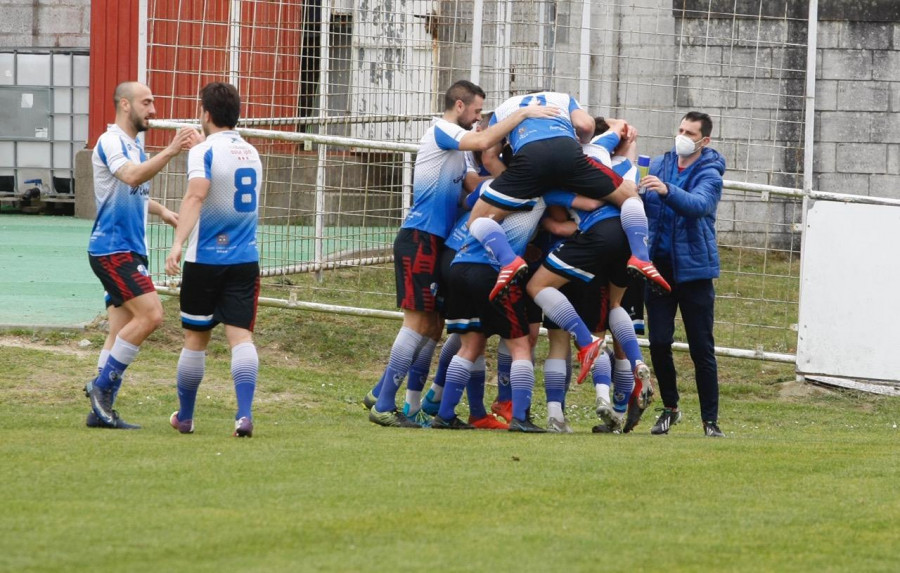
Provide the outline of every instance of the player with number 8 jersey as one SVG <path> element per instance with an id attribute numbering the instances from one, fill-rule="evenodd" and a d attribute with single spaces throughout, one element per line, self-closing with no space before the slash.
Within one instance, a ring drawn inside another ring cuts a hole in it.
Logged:
<path id="1" fill-rule="evenodd" d="M 253 432 L 252 404 L 258 375 L 258 354 L 252 339 L 259 295 L 259 258 L 256 240 L 259 193 L 262 182 L 262 167 L 258 152 L 235 131 L 240 109 L 240 98 L 235 87 L 226 83 L 214 82 L 201 89 L 201 123 L 206 140 L 191 149 L 188 159 L 188 188 L 182 203 L 173 244 L 166 261 L 166 273 L 173 276 L 179 273 L 183 245 L 187 242 L 180 303 L 182 325 L 185 337 L 176 375 L 179 409 L 170 416 L 170 425 L 181 433 L 193 433 L 196 395 L 205 370 L 205 353 L 214 327 L 222 322 L 232 353 L 231 368 L 237 402 L 234 437 L 251 437 Z"/>

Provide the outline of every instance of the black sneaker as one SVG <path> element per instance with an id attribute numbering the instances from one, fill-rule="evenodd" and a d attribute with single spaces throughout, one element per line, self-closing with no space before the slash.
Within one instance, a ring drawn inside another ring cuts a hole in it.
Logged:
<path id="1" fill-rule="evenodd" d="M 457 415 L 447 420 L 443 419 L 438 414 L 431 419 L 431 428 L 436 429 L 463 430 L 472 430 L 476 429 L 474 426 L 462 421 Z"/>
<path id="2" fill-rule="evenodd" d="M 117 411 L 115 410 L 111 410 L 115 421 L 112 425 L 107 424 L 100 419 L 93 411 L 89 412 L 86 419 L 86 427 L 130 430 L 141 429 L 141 426 L 136 424 L 131 424 L 122 420 Z"/>
<path id="3" fill-rule="evenodd" d="M 625 433 L 630 433 L 638 425 L 645 410 L 639 407 L 636 399 L 633 396 L 628 405 L 625 422 L 622 431 Z"/>
<path id="4" fill-rule="evenodd" d="M 671 426 L 678 424 L 682 418 L 682 413 L 680 410 L 667 408 L 663 408 L 661 413 L 653 427 L 651 429 L 651 434 L 658 435 L 667 434 Z"/>
<path id="5" fill-rule="evenodd" d="M 535 425 L 530 419 L 521 420 L 514 417 L 510 421 L 508 431 L 512 432 L 535 433 L 546 433 L 547 430 Z"/>
<path id="6" fill-rule="evenodd" d="M 85 387 L 85 393 L 90 400 L 92 409 L 97 418 L 106 427 L 115 427 L 116 420 L 113 414 L 112 404 L 114 392 L 112 388 L 104 390 L 96 386 L 93 382 L 89 382 Z"/>
<path id="7" fill-rule="evenodd" d="M 717 437 L 724 438 L 725 435 L 719 428 L 716 421 L 703 421 L 704 432 L 707 437 Z"/>

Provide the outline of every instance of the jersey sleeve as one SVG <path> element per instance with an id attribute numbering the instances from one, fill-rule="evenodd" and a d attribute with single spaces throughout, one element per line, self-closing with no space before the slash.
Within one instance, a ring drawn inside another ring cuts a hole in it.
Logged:
<path id="1" fill-rule="evenodd" d="M 114 133 L 105 133 L 98 138 L 97 147 L 98 155 L 108 168 L 110 173 L 114 174 L 130 160 L 126 152 L 125 145 L 121 138 Z"/>
<path id="2" fill-rule="evenodd" d="M 639 175 L 636 167 L 628 158 L 622 157 L 617 157 L 613 159 L 612 170 L 619 175 L 625 180 L 639 181 Z"/>
<path id="3" fill-rule="evenodd" d="M 570 115 L 574 110 L 582 109 L 582 108 L 578 102 L 574 97 L 570 96 L 569 97 L 569 102 L 568 111 Z"/>
<path id="4" fill-rule="evenodd" d="M 575 194 L 569 191 L 557 190 L 547 192 L 542 196 L 547 206 L 552 206 L 557 205 L 562 206 L 568 209 L 572 207 L 572 204 L 575 198 Z"/>
<path id="5" fill-rule="evenodd" d="M 198 178 L 203 178 L 211 180 L 211 173 L 212 157 L 213 151 L 211 146 L 202 144 L 197 145 L 190 149 L 188 156 L 188 180 Z"/>
<path id="6" fill-rule="evenodd" d="M 611 154 L 620 141 L 620 135 L 613 130 L 609 130 L 594 138 L 591 142 L 592 144 L 600 146 L 607 149 Z"/>
<path id="7" fill-rule="evenodd" d="M 459 126 L 446 121 L 440 121 L 434 126 L 435 140 L 439 148 L 446 150 L 459 150 L 459 142 L 468 131 Z"/>

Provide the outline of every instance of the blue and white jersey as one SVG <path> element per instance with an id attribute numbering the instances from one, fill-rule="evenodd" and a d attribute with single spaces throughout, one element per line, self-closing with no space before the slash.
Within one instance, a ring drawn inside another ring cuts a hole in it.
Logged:
<path id="1" fill-rule="evenodd" d="M 444 247 L 458 251 L 463 245 L 469 236 L 468 226 L 469 212 L 463 212 L 460 216 L 454 226 L 444 243 Z"/>
<path id="2" fill-rule="evenodd" d="M 536 199 L 534 208 L 529 211 L 519 211 L 511 213 L 500 224 L 507 237 L 510 246 L 517 255 L 522 256 L 527 246 L 534 234 L 547 206 L 560 205 L 569 210 L 576 195 L 566 191 L 551 191 Z M 456 256 L 451 264 L 461 263 L 488 264 L 499 270 L 501 265 L 494 257 L 489 254 L 480 242 L 468 233 Z"/>
<path id="3" fill-rule="evenodd" d="M 413 188 L 413 203 L 408 214 L 401 227 L 422 230 L 444 239 L 448 236 L 456 220 L 462 192 L 462 183 L 467 171 L 464 153 L 459 150 L 459 141 L 469 132 L 458 125 L 437 117 L 421 139 L 415 162 Z"/>
<path id="4" fill-rule="evenodd" d="M 141 145 L 113 123 L 98 140 L 92 155 L 94 191 L 97 214 L 89 241 L 88 252 L 95 256 L 126 252 L 134 252 L 147 257 L 146 228 L 149 201 L 149 180 L 133 188 L 113 175 L 129 162 L 139 164 L 148 159 Z"/>
<path id="5" fill-rule="evenodd" d="M 221 131 L 208 136 L 205 142 L 198 144 L 190 150 L 188 158 L 188 179 L 204 178 L 210 181 L 209 193 L 202 205 L 198 220 L 190 236 L 184 261 L 217 265 L 228 265 L 255 262 L 259 260 L 256 238 L 259 194 L 262 182 L 262 166 L 257 150 L 234 131 Z"/>
<path id="6" fill-rule="evenodd" d="M 620 209 L 616 206 L 608 203 L 593 211 L 585 211 L 577 209 L 572 209 L 571 214 L 578 227 L 579 231 L 585 232 L 597 223 L 605 219 L 616 217 L 620 217 Z M 622 156 L 613 156 L 611 159 L 611 166 L 612 170 L 624 179 L 639 180 L 639 174 L 636 166 L 631 163 L 630 160 Z"/>
<path id="7" fill-rule="evenodd" d="M 585 154 L 605 166 L 612 167 L 612 153 L 618 145 L 620 141 L 619 134 L 611 130 L 599 135 L 586 144 L 582 144 L 582 148 Z"/>
<path id="8" fill-rule="evenodd" d="M 569 137 L 577 139 L 571 120 L 571 112 L 582 107 L 571 95 L 555 92 L 541 92 L 510 98 L 497 107 L 494 114 L 489 123 L 491 126 L 507 118 L 519 108 L 529 105 L 538 105 L 555 107 L 560 109 L 560 115 L 550 118 L 529 118 L 524 120 L 509 134 L 508 138 L 514 153 L 518 152 L 523 146 L 534 141 L 559 137 Z"/>

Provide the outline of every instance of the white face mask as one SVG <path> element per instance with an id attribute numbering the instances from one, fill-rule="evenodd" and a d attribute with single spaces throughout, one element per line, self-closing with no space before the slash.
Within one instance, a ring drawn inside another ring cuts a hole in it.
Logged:
<path id="1" fill-rule="evenodd" d="M 678 156 L 684 157 L 689 156 L 697 150 L 697 143 L 685 135 L 681 134 L 675 137 L 675 149 Z"/>

